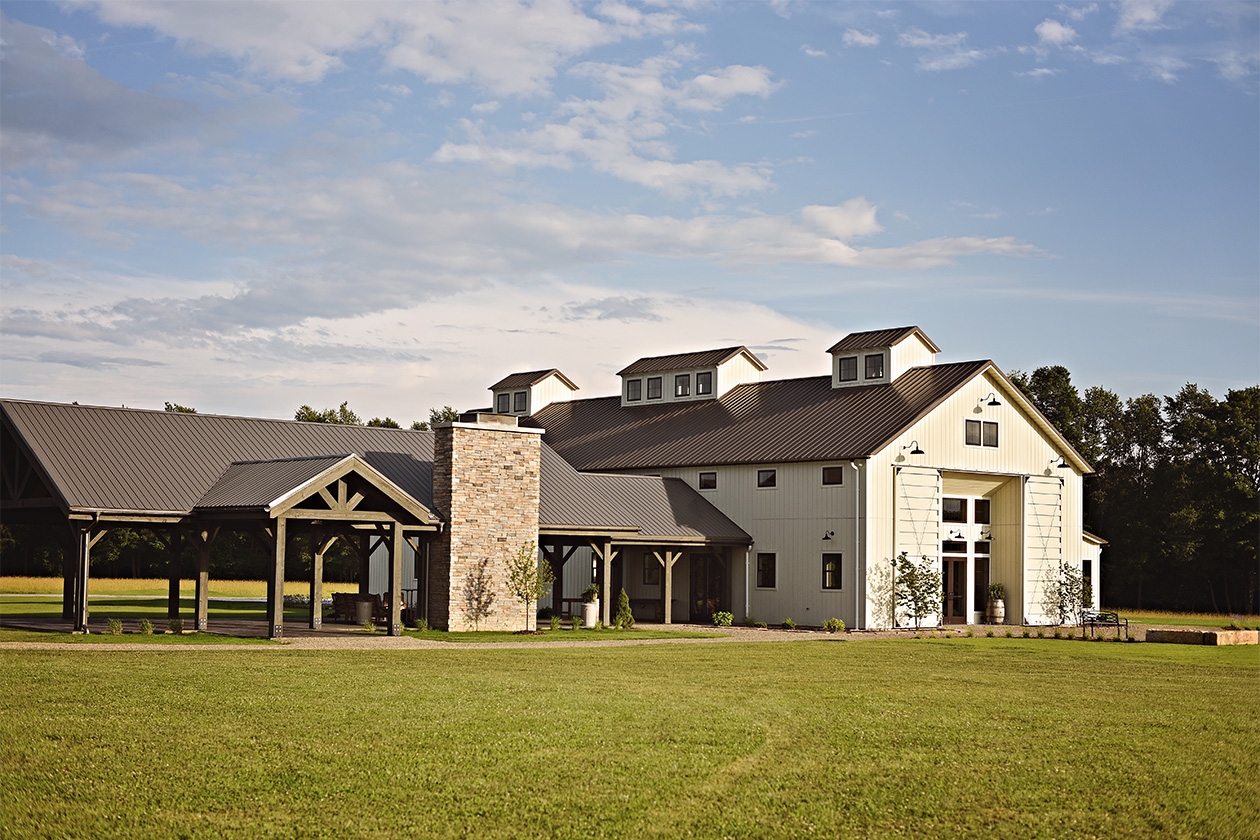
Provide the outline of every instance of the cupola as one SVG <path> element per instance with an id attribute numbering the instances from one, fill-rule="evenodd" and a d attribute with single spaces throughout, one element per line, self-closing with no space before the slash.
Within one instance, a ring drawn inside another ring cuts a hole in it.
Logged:
<path id="1" fill-rule="evenodd" d="M 941 349 L 916 325 L 891 329 L 850 333 L 828 350 L 832 357 L 832 388 L 842 388 L 891 383 L 910 368 L 935 364 L 935 354 Z"/>
<path id="2" fill-rule="evenodd" d="M 557 369 L 513 373 L 489 387 L 493 394 L 492 412 L 501 415 L 528 416 L 555 402 L 565 402 L 571 400 L 578 387 L 567 377 Z"/>
<path id="3" fill-rule="evenodd" d="M 623 407 L 718 399 L 737 385 L 760 381 L 760 374 L 768 367 L 744 346 L 689 353 L 641 358 L 618 373 L 622 380 L 621 399 Z"/>

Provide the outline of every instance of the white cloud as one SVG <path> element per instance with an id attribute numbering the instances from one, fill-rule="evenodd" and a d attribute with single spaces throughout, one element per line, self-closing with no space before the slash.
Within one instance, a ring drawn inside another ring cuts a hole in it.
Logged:
<path id="1" fill-rule="evenodd" d="M 498 101 L 490 101 L 473 104 L 470 109 L 473 113 L 492 113 L 498 110 L 501 106 Z"/>
<path id="2" fill-rule="evenodd" d="M 674 77 L 682 62 L 678 52 L 648 59 L 635 67 L 587 61 L 574 67 L 571 72 L 594 83 L 603 94 L 601 99 L 571 99 L 561 105 L 556 116 L 567 119 L 512 132 L 488 133 L 481 124 L 462 122 L 463 142 L 447 141 L 433 155 L 434 163 L 477 163 L 499 168 L 524 167 L 552 167 L 566 169 L 582 163 L 601 173 L 677 197 L 694 192 L 728 196 L 768 188 L 768 168 L 760 164 L 726 164 L 711 160 L 674 161 L 675 149 L 665 138 L 680 122 L 682 112 L 717 112 L 741 96 L 768 97 L 778 86 L 766 68 L 734 65 L 680 79 Z"/>
<path id="3" fill-rule="evenodd" d="M 842 43 L 847 47 L 873 47 L 878 45 L 881 41 L 879 34 L 848 28 L 842 36 Z"/>
<path id="4" fill-rule="evenodd" d="M 1168 28 L 1163 22 L 1163 16 L 1173 5 L 1172 0 L 1119 0 L 1119 13 L 1115 29 L 1119 33 L 1160 30 Z"/>
<path id="5" fill-rule="evenodd" d="M 919 28 L 913 28 L 899 35 L 899 42 L 902 46 L 916 48 L 931 48 L 935 49 L 960 47 L 965 41 L 967 36 L 963 32 L 948 34 L 932 35 Z"/>
<path id="6" fill-rule="evenodd" d="M 1015 75 L 1018 76 L 1037 79 L 1050 77 L 1056 75 L 1061 71 L 1055 69 L 1039 67 L 1029 71 L 1016 72 Z"/>
<path id="7" fill-rule="evenodd" d="M 1059 12 L 1069 19 L 1078 22 L 1084 20 L 1098 11 L 1098 7 L 1097 3 L 1089 3 L 1088 5 L 1070 4 L 1061 3 L 1056 7 Z"/>
<path id="8" fill-rule="evenodd" d="M 920 57 L 917 65 L 919 69 L 931 72 L 938 72 L 963 69 L 988 57 L 985 51 L 965 48 L 965 44 L 967 36 L 965 32 L 949 34 L 932 35 L 921 29 L 915 28 L 899 34 L 900 46 L 918 49 L 925 52 Z"/>
<path id="9" fill-rule="evenodd" d="M 813 57 L 827 57 L 827 52 L 823 50 L 812 49 L 809 45 L 802 45 L 801 50 L 806 56 Z"/>
<path id="10" fill-rule="evenodd" d="M 1069 45 L 1078 38 L 1078 33 L 1071 27 L 1051 19 L 1046 19 L 1035 27 L 1035 31 L 1041 44 L 1056 47 L 1063 47 Z"/>
<path id="11" fill-rule="evenodd" d="M 156 3 L 143 0 L 68 0 L 74 5 L 90 8 L 102 20 L 115 25 L 148 28 L 203 53 L 228 55 L 266 77 L 311 84 L 345 68 L 350 56 L 363 49 L 381 52 L 388 67 L 411 72 L 433 83 L 474 82 L 501 96 L 544 93 L 561 64 L 594 48 L 625 39 L 695 30 L 672 11 L 645 13 L 619 2 L 601 2 L 589 16 L 571 0 L 502 0 L 493 4 L 472 0 L 432 0 L 422 3 L 319 3 L 284 0 L 234 6 L 231 15 L 218 3 Z"/>

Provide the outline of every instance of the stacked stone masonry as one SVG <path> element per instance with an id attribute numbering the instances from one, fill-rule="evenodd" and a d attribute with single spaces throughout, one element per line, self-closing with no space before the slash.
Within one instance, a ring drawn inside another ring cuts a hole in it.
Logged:
<path id="1" fill-rule="evenodd" d="M 432 626 L 453 631 L 474 630 L 475 621 L 469 614 L 467 593 L 473 581 L 483 574 L 492 599 L 488 614 L 478 622 L 481 630 L 518 630 L 535 627 L 533 605 L 524 606 L 508 589 L 507 561 L 525 544 L 537 544 L 540 488 L 541 436 L 538 430 L 486 424 L 455 423 L 435 428 L 434 505 L 447 524 L 434 544 L 430 562 L 429 613 Z"/>

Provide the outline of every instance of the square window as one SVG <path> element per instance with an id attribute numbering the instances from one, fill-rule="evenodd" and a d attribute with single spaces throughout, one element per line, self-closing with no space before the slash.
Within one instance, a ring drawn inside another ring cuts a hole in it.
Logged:
<path id="1" fill-rule="evenodd" d="M 498 414 L 508 414 L 510 410 L 510 394 L 506 393 L 497 394 L 496 403 L 496 409 Z"/>
<path id="2" fill-rule="evenodd" d="M 974 523 L 986 525 L 991 524 L 991 500 L 986 498 L 979 498 L 974 501 Z"/>
<path id="3" fill-rule="evenodd" d="M 527 407 L 527 392 L 516 392 L 513 396 L 513 411 L 517 413 L 522 413 L 526 411 Z"/>
<path id="4" fill-rule="evenodd" d="M 823 589 L 838 590 L 842 588 L 842 553 L 824 553 L 822 557 L 823 577 Z"/>
<path id="5" fill-rule="evenodd" d="M 966 445 L 977 446 L 981 445 L 981 422 L 976 420 L 965 420 L 965 441 Z"/>
<path id="6" fill-rule="evenodd" d="M 690 374 L 675 375 L 675 397 L 680 397 L 689 396 L 690 392 Z"/>
<path id="7" fill-rule="evenodd" d="M 662 395 L 662 377 L 651 377 L 647 379 L 647 400 L 660 399 Z"/>
<path id="8" fill-rule="evenodd" d="M 865 371 L 865 379 L 869 380 L 874 379 L 882 379 L 884 376 L 884 353 L 867 355 L 864 357 Z"/>
<path id="9" fill-rule="evenodd" d="M 977 555 L 987 555 L 991 554 L 991 543 L 988 541 L 976 541 L 974 544 L 974 553 Z"/>
<path id="10" fill-rule="evenodd" d="M 773 469 L 767 469 L 765 470 L 758 470 L 757 475 L 757 484 L 758 488 L 773 488 L 777 486 L 777 470 Z"/>
<path id="11" fill-rule="evenodd" d="M 697 395 L 707 395 L 712 393 L 712 372 L 701 372 L 696 374 L 696 391 Z"/>
<path id="12" fill-rule="evenodd" d="M 998 447 L 998 424 L 995 422 L 986 422 L 983 423 L 982 436 L 982 445 L 986 447 Z"/>
<path id="13" fill-rule="evenodd" d="M 822 467 L 822 484 L 825 486 L 834 486 L 843 485 L 844 474 L 846 468 L 838 466 Z"/>
<path id="14" fill-rule="evenodd" d="M 661 582 L 662 565 L 655 558 L 649 555 L 645 554 L 643 561 L 643 585 L 648 586 L 659 586 Z"/>
<path id="15" fill-rule="evenodd" d="M 839 360 L 838 378 L 840 382 L 849 382 L 857 380 L 857 364 L 858 360 L 856 356 L 842 357 Z"/>
<path id="16" fill-rule="evenodd" d="M 717 489 L 717 472 L 699 472 L 698 485 L 699 489 Z"/>
<path id="17" fill-rule="evenodd" d="M 642 397 L 642 379 L 633 379 L 626 382 L 626 397 L 627 401 L 639 401 Z"/>
<path id="18" fill-rule="evenodd" d="M 964 523 L 968 522 L 967 500 L 963 498 L 947 498 L 942 498 L 942 521 L 947 522 Z"/>
<path id="19" fill-rule="evenodd" d="M 757 588 L 764 589 L 772 589 L 776 587 L 777 579 L 777 558 L 775 553 L 757 553 Z"/>

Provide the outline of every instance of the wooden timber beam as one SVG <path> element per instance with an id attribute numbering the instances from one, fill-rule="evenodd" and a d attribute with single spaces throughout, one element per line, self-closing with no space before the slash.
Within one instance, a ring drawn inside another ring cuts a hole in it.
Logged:
<path id="1" fill-rule="evenodd" d="M 663 556 L 660 551 L 653 551 L 653 556 L 663 566 L 664 584 L 664 620 L 667 625 L 672 623 L 672 584 L 673 566 L 682 557 L 682 552 L 673 552 L 666 550 Z"/>

